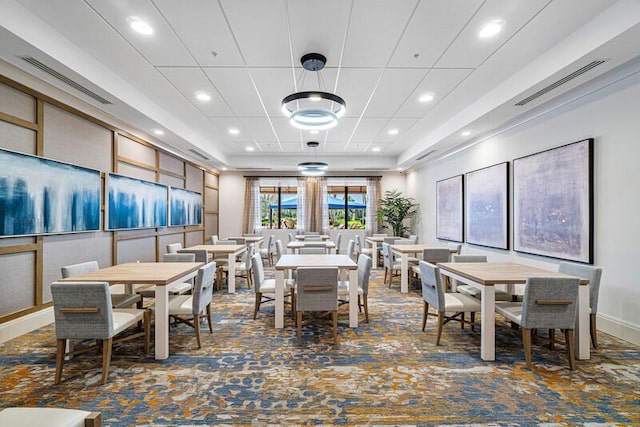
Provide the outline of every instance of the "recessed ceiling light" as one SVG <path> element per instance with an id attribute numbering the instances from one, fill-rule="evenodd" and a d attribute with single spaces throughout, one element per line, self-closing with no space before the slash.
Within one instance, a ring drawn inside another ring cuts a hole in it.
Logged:
<path id="1" fill-rule="evenodd" d="M 165 132 L 163 130 L 159 129 L 154 129 L 153 132 L 154 134 L 159 135 L 164 135 Z"/>
<path id="2" fill-rule="evenodd" d="M 426 103 L 431 101 L 435 98 L 434 97 L 432 94 L 428 93 L 423 95 L 419 98 L 419 102 Z"/>
<path id="3" fill-rule="evenodd" d="M 397 129 L 389 129 L 387 133 L 390 135 L 397 135 L 399 132 L 399 130 Z"/>
<path id="4" fill-rule="evenodd" d="M 374 152 L 379 152 L 381 149 L 378 147 L 373 147 L 372 150 Z"/>
<path id="5" fill-rule="evenodd" d="M 222 166 L 221 170 L 225 171 L 229 169 L 227 167 L 223 167 Z"/>
<path id="6" fill-rule="evenodd" d="M 247 146 L 245 149 L 246 151 L 251 152 L 255 150 L 256 149 L 252 146 Z"/>
<path id="7" fill-rule="evenodd" d="M 492 37 L 496 35 L 501 31 L 503 26 L 505 22 L 502 20 L 493 20 L 485 25 L 477 35 L 481 38 L 488 38 Z"/>
<path id="8" fill-rule="evenodd" d="M 463 131 L 462 133 L 461 131 L 461 136 L 465 137 L 470 135 L 472 133 L 469 131 Z"/>
<path id="9" fill-rule="evenodd" d="M 236 135 L 240 133 L 240 130 L 236 128 L 228 128 L 228 133 L 234 135 Z"/>
<path id="10" fill-rule="evenodd" d="M 144 35 L 149 35 L 153 34 L 153 29 L 148 23 L 137 17 L 132 16 L 128 18 L 132 29 L 137 32 Z"/>
<path id="11" fill-rule="evenodd" d="M 201 101 L 209 101 L 211 100 L 211 96 L 208 93 L 204 92 L 196 92 L 195 95 L 196 98 Z"/>

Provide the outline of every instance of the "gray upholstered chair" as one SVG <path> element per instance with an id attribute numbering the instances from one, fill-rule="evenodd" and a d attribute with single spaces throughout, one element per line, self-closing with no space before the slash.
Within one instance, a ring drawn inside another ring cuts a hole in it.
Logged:
<path id="1" fill-rule="evenodd" d="M 205 315 L 209 326 L 210 333 L 212 333 L 211 308 L 212 296 L 216 266 L 215 262 L 211 262 L 199 268 L 195 281 L 192 295 L 183 295 L 171 296 L 169 300 L 169 316 L 180 322 L 187 324 L 195 329 L 197 344 L 198 348 L 201 348 L 200 322 L 201 315 Z"/>
<path id="2" fill-rule="evenodd" d="M 391 253 L 388 243 L 384 242 L 382 244 L 382 249 L 384 272 L 384 278 L 383 283 L 387 283 L 387 276 L 388 278 L 388 285 L 390 289 L 393 277 L 400 276 L 401 263 L 395 261 Z"/>
<path id="3" fill-rule="evenodd" d="M 276 253 L 276 257 L 274 261 L 276 264 L 285 252 L 284 253 L 284 248 L 282 240 L 278 239 L 275 243 Z"/>
<path id="4" fill-rule="evenodd" d="M 478 299 L 481 299 L 482 290 L 476 287 L 452 280 L 452 286 L 457 290 L 455 291 Z M 472 263 L 479 262 L 487 262 L 487 257 L 483 255 L 452 255 L 452 262 Z M 495 289 L 494 293 L 495 297 L 495 301 L 512 301 L 512 295 L 502 290 Z"/>
<path id="5" fill-rule="evenodd" d="M 89 262 L 80 263 L 61 267 L 61 272 L 62 278 L 68 278 L 99 270 L 99 266 L 97 261 L 87 261 Z M 136 304 L 137 308 L 142 308 L 142 299 L 139 294 L 126 293 L 110 294 L 111 300 L 111 304 L 113 308 L 128 308 Z"/>
<path id="6" fill-rule="evenodd" d="M 167 244 L 166 247 L 166 253 L 176 253 L 181 249 L 183 248 L 182 243 L 174 243 L 170 244 Z"/>
<path id="7" fill-rule="evenodd" d="M 50 427 L 101 427 L 101 414 L 98 412 L 90 412 L 81 410 L 62 408 L 34 407 L 10 407 L 0 410 L 0 426 L 23 427 L 45 426 Z"/>
<path id="8" fill-rule="evenodd" d="M 340 253 L 340 250 L 342 238 L 342 233 L 338 233 L 336 237 L 336 240 L 335 245 L 336 243 L 335 249 L 335 253 L 338 254 Z"/>
<path id="9" fill-rule="evenodd" d="M 462 244 L 456 243 L 448 243 L 448 249 L 453 250 L 454 250 L 457 252 L 453 255 L 460 255 L 462 247 Z"/>
<path id="10" fill-rule="evenodd" d="M 355 243 L 355 251 L 358 257 L 361 253 L 368 256 L 372 256 L 372 249 L 370 248 L 365 248 L 362 243 L 362 241 L 360 235 L 356 234 L 354 237 Z"/>
<path id="11" fill-rule="evenodd" d="M 209 261 L 209 257 L 208 253 L 206 249 L 181 249 L 177 252 L 180 254 L 193 254 L 194 256 L 194 262 L 199 262 L 206 263 Z"/>
<path id="12" fill-rule="evenodd" d="M 212 235 L 211 238 L 211 244 L 213 245 L 217 245 L 220 240 L 218 236 L 219 235 Z"/>
<path id="13" fill-rule="evenodd" d="M 502 315 L 508 320 L 521 326 L 524 351 L 527 367 L 531 369 L 531 342 L 533 329 L 548 329 L 552 347 L 554 334 L 550 332 L 559 329 L 563 329 L 565 334 L 565 344 L 571 370 L 575 370 L 574 349 L 574 333 L 578 294 L 579 278 L 549 277 L 527 278 L 523 302 L 496 302 L 496 312 Z"/>
<path id="14" fill-rule="evenodd" d="M 54 282 L 51 286 L 52 298 L 54 307 L 55 331 L 57 344 L 56 361 L 55 383 L 60 385 L 65 356 L 82 353 L 99 347 L 95 345 L 66 353 L 65 350 L 68 340 L 99 340 L 102 348 L 102 384 L 106 383 L 111 358 L 112 346 L 115 337 L 130 327 L 134 326 L 143 321 L 144 325 L 144 331 L 127 336 L 123 340 L 144 336 L 144 350 L 147 355 L 149 351 L 150 335 L 150 311 L 143 309 L 113 309 L 111 305 L 109 286 L 107 282 Z"/>
<path id="15" fill-rule="evenodd" d="M 326 244 L 321 241 L 317 241 L 309 242 L 305 240 L 305 246 L 300 248 L 297 252 L 302 255 L 305 254 L 327 254 Z"/>
<path id="16" fill-rule="evenodd" d="M 334 267 L 302 267 L 297 269 L 297 294 L 296 301 L 297 331 L 298 345 L 302 344 L 302 330 L 303 314 L 306 312 L 313 312 L 324 311 L 331 312 L 332 316 L 334 343 L 338 345 L 337 330 L 337 317 L 338 301 L 337 297 L 338 275 L 338 268 Z"/>
<path id="17" fill-rule="evenodd" d="M 195 262 L 196 257 L 195 253 L 165 253 L 162 258 L 162 262 Z M 193 283 L 189 281 L 181 283 L 179 285 L 172 287 L 169 291 L 170 294 L 184 294 L 192 291 Z M 156 285 L 152 285 L 146 287 L 137 289 L 136 291 L 140 296 L 150 298 L 155 298 Z"/>
<path id="18" fill-rule="evenodd" d="M 256 253 L 252 258 L 252 264 L 253 280 L 255 296 L 255 301 L 253 319 L 255 320 L 261 305 L 266 302 L 274 301 L 275 291 L 275 279 L 265 279 L 264 272 L 264 268 L 261 256 Z M 292 279 L 285 279 L 285 297 L 290 296 L 292 307 L 295 307 L 295 281 Z"/>
<path id="19" fill-rule="evenodd" d="M 439 248 L 435 248 L 433 249 L 424 249 L 422 255 L 422 260 L 429 263 L 434 264 L 441 262 L 450 262 L 450 253 L 449 249 Z M 419 265 L 411 266 L 411 271 L 412 275 L 416 277 L 420 277 L 420 273 L 421 271 Z"/>
<path id="20" fill-rule="evenodd" d="M 235 263 L 235 270 L 236 276 L 245 278 L 247 285 L 248 289 L 252 289 L 252 277 L 251 273 L 252 265 L 251 257 L 255 254 L 255 244 L 252 243 L 248 245 L 246 252 L 242 253 L 241 260 Z M 218 268 L 218 283 L 221 284 L 222 282 L 222 274 L 228 275 L 228 263 Z"/>
<path id="21" fill-rule="evenodd" d="M 419 239 L 418 235 L 410 235 L 408 239 L 413 243 L 411 244 L 418 244 Z"/>
<path id="22" fill-rule="evenodd" d="M 453 320 L 459 321 L 463 324 L 468 323 L 472 324 L 472 331 L 475 320 L 475 313 L 481 310 L 480 303 L 477 299 L 458 293 L 446 293 L 446 287 L 441 276 L 439 268 L 435 265 L 421 260 L 419 263 L 422 288 L 422 295 L 424 306 L 422 321 L 422 329 L 424 332 L 427 321 L 427 317 L 432 314 L 428 312 L 430 304 L 437 313 L 438 321 L 436 345 L 439 345 L 443 328 L 445 324 Z M 471 321 L 467 322 L 463 317 L 466 312 L 471 312 Z"/>
<path id="23" fill-rule="evenodd" d="M 353 259 L 355 248 L 355 241 L 352 239 L 348 241 L 347 250 L 346 254 L 350 257 L 349 258 Z"/>
<path id="24" fill-rule="evenodd" d="M 294 241 L 294 238 L 292 233 L 290 231 L 288 234 L 289 243 L 290 242 Z"/>
<path id="25" fill-rule="evenodd" d="M 305 242 L 322 241 L 322 237 L 320 235 L 314 234 L 309 234 L 311 235 L 306 235 L 304 236 L 304 240 Z"/>
<path id="26" fill-rule="evenodd" d="M 572 264 L 573 263 L 562 262 L 559 266 L 559 272 L 589 280 L 590 312 L 590 330 L 591 340 L 594 347 L 597 348 L 597 334 L 596 321 L 598 302 L 599 290 L 602 273 L 602 268 L 584 265 Z"/>
<path id="27" fill-rule="evenodd" d="M 246 238 L 242 237 L 236 237 L 233 239 L 235 242 L 235 244 L 242 245 L 246 245 L 247 243 Z"/>
<path id="28" fill-rule="evenodd" d="M 305 237 L 308 236 L 317 236 L 321 234 L 318 232 L 309 231 L 305 233 Z"/>
<path id="29" fill-rule="evenodd" d="M 261 256 L 261 258 L 265 259 L 267 260 L 269 265 L 273 265 L 273 258 L 274 252 L 273 243 L 275 239 L 275 235 L 270 235 L 268 241 L 267 245 L 263 248 L 260 248 L 257 253 Z"/>
<path id="30" fill-rule="evenodd" d="M 369 323 L 368 302 L 368 289 L 372 264 L 372 259 L 365 255 L 361 255 L 358 259 L 358 306 L 360 311 L 364 310 L 366 323 Z M 349 281 L 340 281 L 338 284 L 338 295 L 340 299 L 340 302 L 347 302 L 349 301 L 344 299 L 349 297 Z"/>

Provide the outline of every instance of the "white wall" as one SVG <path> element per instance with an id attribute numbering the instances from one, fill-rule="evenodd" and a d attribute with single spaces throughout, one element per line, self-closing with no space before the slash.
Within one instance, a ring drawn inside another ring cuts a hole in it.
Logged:
<path id="1" fill-rule="evenodd" d="M 595 225 L 594 248 L 595 264 L 604 268 L 599 296 L 598 329 L 640 345 L 640 222 L 637 214 L 640 209 L 640 72 L 554 112 L 538 118 L 439 162 L 409 173 L 406 182 L 407 193 L 421 203 L 422 220 L 419 229 L 421 241 L 435 244 L 435 182 L 441 179 L 587 138 L 595 138 L 594 184 L 595 202 Z M 484 253 L 493 261 L 515 261 L 556 270 L 559 261 L 547 258 L 465 245 L 462 253 Z"/>

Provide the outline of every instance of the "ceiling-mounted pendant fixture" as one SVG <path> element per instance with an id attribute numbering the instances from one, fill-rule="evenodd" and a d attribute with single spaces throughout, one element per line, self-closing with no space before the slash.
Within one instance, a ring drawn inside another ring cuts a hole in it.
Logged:
<path id="1" fill-rule="evenodd" d="M 302 175 L 311 176 L 319 176 L 324 175 L 325 171 L 328 170 L 328 164 L 324 162 L 316 161 L 310 161 L 306 162 L 302 162 L 297 164 L 298 169 L 301 171 Z M 320 144 L 316 141 L 310 141 L 305 144 L 310 148 L 317 148 Z"/>
<path id="2" fill-rule="evenodd" d="M 329 129 L 337 125 L 338 119 L 343 116 L 346 110 L 346 102 L 339 96 L 326 91 L 324 81 L 320 72 L 324 67 L 326 63 L 326 56 L 316 53 L 310 53 L 302 56 L 301 61 L 304 70 L 309 71 L 317 72 L 318 80 L 318 90 L 296 92 L 287 96 L 282 100 L 281 105 L 282 111 L 290 120 L 290 124 L 297 128 L 305 130 L 324 130 Z M 303 71 L 302 80 L 298 86 L 301 87 L 304 81 L 305 72 Z"/>

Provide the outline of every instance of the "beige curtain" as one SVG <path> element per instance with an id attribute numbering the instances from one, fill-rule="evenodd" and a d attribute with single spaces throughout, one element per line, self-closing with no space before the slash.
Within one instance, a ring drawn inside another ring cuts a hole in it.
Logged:
<path id="1" fill-rule="evenodd" d="M 381 196 L 381 177 L 369 177 L 367 181 L 366 210 L 366 223 L 365 228 L 368 235 L 379 232 L 379 226 L 377 218 L 378 203 Z"/>
<path id="2" fill-rule="evenodd" d="M 245 194 L 244 201 L 243 224 L 243 233 L 252 233 L 261 228 L 260 203 L 260 185 L 259 178 L 247 177 L 245 180 Z"/>
<path id="3" fill-rule="evenodd" d="M 298 222 L 302 224 L 298 231 L 309 232 L 323 232 L 323 216 L 328 216 L 328 212 L 323 212 L 323 205 L 326 205 L 326 184 L 324 178 L 307 177 L 303 181 L 304 185 L 299 185 L 298 204 Z"/>

